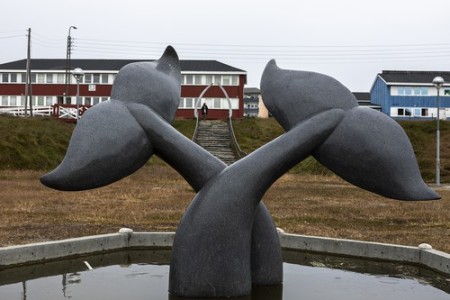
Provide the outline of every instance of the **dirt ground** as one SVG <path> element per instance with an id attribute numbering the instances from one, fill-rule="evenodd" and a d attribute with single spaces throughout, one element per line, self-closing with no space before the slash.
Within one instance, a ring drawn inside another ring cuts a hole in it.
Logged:
<path id="1" fill-rule="evenodd" d="M 39 179 L 43 172 L 29 171 L 0 171 L 0 246 L 5 246 L 115 232 L 124 226 L 137 231 L 175 231 L 182 215 L 194 195 L 193 190 L 177 173 L 167 166 L 154 165 L 143 168 L 134 174 L 106 187 L 82 192 L 62 192 L 49 189 L 40 184 Z M 286 174 L 264 196 L 263 200 L 269 209 L 277 226 L 290 233 L 390 243 L 413 246 L 428 242 L 436 249 L 450 253 L 450 187 L 442 187 L 437 190 L 443 198 L 438 201 L 409 202 L 386 199 L 353 186 L 336 177 Z"/>

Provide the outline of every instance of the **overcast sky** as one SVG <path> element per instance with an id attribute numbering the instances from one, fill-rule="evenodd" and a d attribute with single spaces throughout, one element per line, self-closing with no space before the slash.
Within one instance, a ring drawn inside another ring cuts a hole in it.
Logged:
<path id="1" fill-rule="evenodd" d="M 70 31 L 74 42 L 72 58 L 110 58 L 157 59 L 168 44 L 174 45 L 181 59 L 216 59 L 248 72 L 248 86 L 259 86 L 262 71 L 269 60 L 275 58 L 281 68 L 313 71 L 327 74 L 334 77 L 355 92 L 368 92 L 377 74 L 383 70 L 423 70 L 450 71 L 450 0 L 378 0 L 374 1 L 346 0 L 229 0 L 222 1 L 200 0 L 39 0 L 5 1 L 1 7 L 0 30 L 0 63 L 26 58 L 26 30 L 31 27 L 32 47 L 32 58 L 65 58 L 67 37 L 70 26 L 77 26 Z"/>

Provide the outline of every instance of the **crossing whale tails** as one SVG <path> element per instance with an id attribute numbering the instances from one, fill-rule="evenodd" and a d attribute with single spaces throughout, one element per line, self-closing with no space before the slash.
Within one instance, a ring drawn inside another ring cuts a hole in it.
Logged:
<path id="1" fill-rule="evenodd" d="M 271 61 L 263 74 L 261 87 L 267 106 L 287 132 L 234 164 L 228 166 L 176 131 L 170 124 L 174 117 L 180 94 L 179 61 L 174 50 L 169 48 L 158 62 L 139 63 L 124 67 L 119 73 L 113 87 L 112 99 L 93 107 L 86 112 L 75 128 L 66 156 L 60 166 L 40 179 L 43 184 L 61 190 L 81 190 L 104 186 L 130 174 L 139 168 L 155 153 L 176 169 L 196 191 L 196 195 L 188 207 L 180 222 L 174 241 L 169 280 L 170 294 L 188 297 L 226 297 L 248 295 L 253 284 L 274 284 L 282 281 L 282 262 L 278 238 L 271 217 L 260 199 L 273 182 L 293 166 L 311 154 L 348 181 L 380 194 L 402 199 L 437 199 L 438 195 L 420 183 L 414 170 L 399 164 L 389 171 L 375 170 L 374 174 L 381 182 L 365 181 L 358 176 L 373 176 L 372 170 L 391 163 L 392 157 L 397 158 L 395 151 L 409 151 L 406 135 L 382 117 L 359 110 L 345 88 L 333 79 L 328 87 L 329 78 L 314 74 L 300 74 L 295 71 L 284 72 Z M 307 107 L 299 100 L 304 99 L 302 79 L 310 76 L 320 78 L 315 81 L 324 83 L 323 92 L 317 97 L 308 93 L 308 103 L 314 108 Z M 366 136 L 377 136 L 369 127 L 372 123 L 390 137 L 387 141 L 379 137 L 373 142 Z M 412 172 L 414 177 L 406 183 L 389 181 L 391 177 L 406 176 Z M 399 147 L 392 150 L 382 144 L 394 138 L 400 138 Z M 347 142 L 369 152 L 365 159 L 358 149 L 346 149 Z M 420 197 L 412 195 L 408 189 L 417 184 Z M 330 95 L 341 96 L 337 102 L 329 104 Z M 386 152 L 381 154 L 367 147 Z M 358 123 L 367 124 L 357 128 Z M 141 75 L 148 81 L 142 82 Z"/>

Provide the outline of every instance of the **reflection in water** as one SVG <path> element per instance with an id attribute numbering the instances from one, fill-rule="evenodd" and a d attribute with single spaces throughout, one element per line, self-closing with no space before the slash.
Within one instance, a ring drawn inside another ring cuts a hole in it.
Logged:
<path id="1" fill-rule="evenodd" d="M 20 299 L 25 300 L 27 299 L 26 283 L 26 281 L 25 281 L 23 282 L 22 283 L 22 298 Z"/>
<path id="2" fill-rule="evenodd" d="M 338 299 L 365 299 L 369 300 L 388 299 L 423 299 L 448 300 L 450 296 L 450 284 L 448 276 L 413 267 L 374 263 L 370 267 L 367 261 L 350 260 L 336 257 L 320 257 L 311 254 L 285 253 L 284 258 L 290 263 L 284 263 L 284 284 L 270 287 L 254 287 L 252 295 L 234 299 L 239 300 L 257 300 Z M 159 300 L 186 300 L 168 294 L 168 286 L 169 266 L 149 264 L 155 261 L 154 257 L 147 257 L 143 253 L 132 254 L 125 252 L 111 257 L 103 255 L 89 258 L 89 262 L 94 269 L 90 272 L 81 259 L 62 262 L 56 262 L 13 269 L 0 270 L 0 299 L 41 299 L 46 300 L 75 299 L 144 300 L 152 299 Z M 304 265 L 293 264 L 301 261 Z"/>
<path id="3" fill-rule="evenodd" d="M 241 297 L 227 298 L 214 298 L 214 300 L 231 300 L 229 299 L 238 300 L 283 300 L 283 285 L 274 285 L 272 286 L 254 286 L 252 289 L 252 294 L 248 296 Z M 185 299 L 194 300 L 205 300 L 205 298 L 186 298 L 174 296 L 169 294 L 168 297 L 169 300 L 187 300 Z M 297 297 L 290 300 L 295 300 L 299 299 L 298 294 Z"/>

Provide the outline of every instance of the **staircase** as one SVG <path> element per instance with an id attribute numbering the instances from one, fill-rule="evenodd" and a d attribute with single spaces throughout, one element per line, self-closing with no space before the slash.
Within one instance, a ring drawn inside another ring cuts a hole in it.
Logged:
<path id="1" fill-rule="evenodd" d="M 229 127 L 228 123 L 222 121 L 216 120 L 201 120 L 198 124 L 196 137 L 194 137 L 194 141 L 213 155 L 221 160 L 228 165 L 233 163 L 240 158 L 233 149 L 232 142 L 232 138 Z"/>

